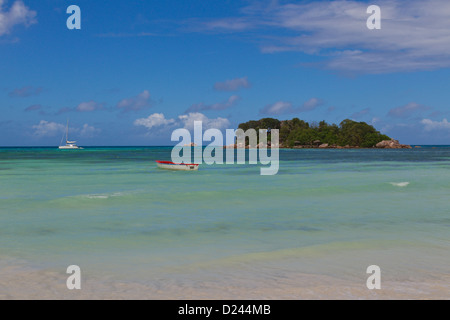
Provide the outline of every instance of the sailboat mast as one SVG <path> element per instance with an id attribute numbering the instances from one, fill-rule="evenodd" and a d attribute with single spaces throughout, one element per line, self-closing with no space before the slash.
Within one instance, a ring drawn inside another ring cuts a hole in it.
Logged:
<path id="1" fill-rule="evenodd" d="M 68 140 L 68 134 L 69 124 L 69 120 L 67 120 L 66 135 L 66 144 Z"/>

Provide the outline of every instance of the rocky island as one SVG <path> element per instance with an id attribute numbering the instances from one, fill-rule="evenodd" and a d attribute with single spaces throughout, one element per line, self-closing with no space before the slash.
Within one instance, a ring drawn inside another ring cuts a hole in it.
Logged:
<path id="1" fill-rule="evenodd" d="M 279 148 L 317 148 L 326 149 L 373 148 L 396 149 L 411 149 L 411 146 L 402 144 L 386 135 L 382 134 L 372 126 L 364 122 L 358 122 L 348 119 L 343 120 L 339 125 L 333 124 L 329 124 L 324 121 L 309 123 L 303 120 L 297 118 L 282 121 L 272 118 L 263 118 L 263 119 L 250 121 L 240 124 L 239 128 L 244 130 L 253 129 L 257 130 L 262 129 L 268 129 L 268 143 L 270 147 L 270 129 L 279 129 Z"/>

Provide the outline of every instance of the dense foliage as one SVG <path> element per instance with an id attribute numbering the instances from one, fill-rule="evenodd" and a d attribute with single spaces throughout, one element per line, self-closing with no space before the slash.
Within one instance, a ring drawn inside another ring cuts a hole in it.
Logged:
<path id="1" fill-rule="evenodd" d="M 280 142 L 283 146 L 290 147 L 297 145 L 313 146 L 319 143 L 340 146 L 356 146 L 368 148 L 373 147 L 379 142 L 385 140 L 391 140 L 388 136 L 382 134 L 372 126 L 364 122 L 358 122 L 347 119 L 342 121 L 339 125 L 333 124 L 329 124 L 324 121 L 317 123 L 309 123 L 297 118 L 290 120 L 282 121 L 271 118 L 266 118 L 256 121 L 250 121 L 240 124 L 239 128 L 246 130 L 251 128 L 256 130 L 263 129 L 280 129 Z"/>

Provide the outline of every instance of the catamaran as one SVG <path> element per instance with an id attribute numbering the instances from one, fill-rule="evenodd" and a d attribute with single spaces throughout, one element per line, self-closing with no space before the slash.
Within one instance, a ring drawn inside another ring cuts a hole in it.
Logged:
<path id="1" fill-rule="evenodd" d="M 62 137 L 61 142 L 59 148 L 60 149 L 66 149 L 64 150 L 73 149 L 83 149 L 83 148 L 76 145 L 76 141 L 69 141 L 68 139 L 69 121 L 67 121 L 66 134 L 66 145 L 61 145 L 63 140 L 64 136 Z"/>

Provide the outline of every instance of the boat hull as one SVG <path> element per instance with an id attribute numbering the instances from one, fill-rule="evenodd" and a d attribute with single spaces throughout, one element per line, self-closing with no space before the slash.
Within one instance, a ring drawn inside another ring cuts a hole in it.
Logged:
<path id="1" fill-rule="evenodd" d="M 156 161 L 158 167 L 162 169 L 170 170 L 183 171 L 197 171 L 199 167 L 199 165 L 197 164 L 177 164 L 172 162 L 164 161 Z"/>

